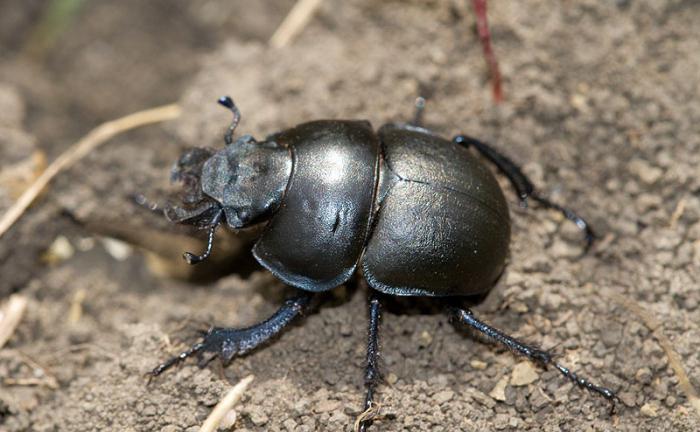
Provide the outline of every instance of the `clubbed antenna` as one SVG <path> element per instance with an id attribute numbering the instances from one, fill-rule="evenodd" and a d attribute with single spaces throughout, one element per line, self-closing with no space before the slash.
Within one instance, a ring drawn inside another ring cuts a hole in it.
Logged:
<path id="1" fill-rule="evenodd" d="M 422 127 L 422 121 L 426 103 L 426 99 L 422 96 L 418 96 L 415 101 L 414 106 L 415 104 L 415 109 L 414 118 L 411 124 L 413 126 Z"/>
<path id="2" fill-rule="evenodd" d="M 240 120 L 241 116 L 240 112 L 231 97 L 227 96 L 223 96 L 218 99 L 218 103 L 232 111 L 233 115 L 232 121 L 227 131 L 224 136 L 225 141 L 226 145 L 232 144 L 233 140 L 233 134 Z"/>

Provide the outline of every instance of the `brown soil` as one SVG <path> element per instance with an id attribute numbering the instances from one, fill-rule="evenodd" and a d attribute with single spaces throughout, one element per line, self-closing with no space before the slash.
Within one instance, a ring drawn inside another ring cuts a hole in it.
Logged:
<path id="1" fill-rule="evenodd" d="M 261 136 L 304 121 L 321 118 L 367 118 L 375 125 L 409 118 L 417 94 L 430 96 L 426 124 L 446 137 L 462 131 L 489 141 L 511 155 L 552 199 L 571 204 L 590 220 L 603 239 L 582 259 L 580 232 L 553 212 L 520 209 L 505 179 L 514 222 L 509 267 L 488 297 L 473 309 L 485 321 L 555 352 L 565 364 L 620 394 L 618 413 L 609 417 L 606 402 L 563 381 L 554 370 L 537 369 L 535 381 L 516 386 L 519 358 L 456 330 L 443 314 L 429 305 L 396 302 L 385 311 L 380 335 L 384 381 L 377 394 L 384 416 L 372 429 L 389 431 L 574 430 L 700 430 L 700 414 L 693 408 L 653 331 L 619 299 L 639 306 L 658 321 L 695 387 L 700 383 L 700 101 L 700 8 L 695 1 L 613 2 L 490 2 L 489 18 L 505 81 L 506 101 L 494 107 L 468 1 L 326 1 L 320 13 L 290 47 L 273 51 L 264 44 L 293 1 L 87 2 L 48 50 L 35 52 L 25 46 L 47 2 L 0 2 L 0 84 L 0 176 L 41 148 L 50 160 L 100 121 L 178 99 L 185 111 L 180 121 L 124 134 L 63 175 L 0 242 L 0 296 L 16 292 L 29 298 L 29 307 L 14 337 L 0 352 L 0 431 L 80 431 L 84 430 L 195 431 L 230 385 L 252 372 L 257 377 L 238 407 L 236 430 L 306 431 L 351 429 L 362 402 L 366 319 L 366 287 L 357 283 L 331 292 L 317 308 L 275 342 L 220 369 L 215 362 L 201 371 L 192 361 L 146 386 L 145 372 L 196 339 L 196 331 L 212 323 L 243 326 L 273 313 L 288 290 L 251 262 L 249 253 L 234 254 L 248 239 L 230 238 L 224 277 L 219 263 L 184 280 L 159 277 L 153 271 L 181 272 L 179 260 L 156 262 L 140 249 L 116 248 L 104 234 L 158 250 L 148 235 L 191 235 L 132 205 L 128 196 L 139 192 L 160 200 L 166 195 L 169 165 L 188 145 L 220 146 L 229 115 L 213 102 L 222 94 L 232 94 L 244 114 L 239 132 Z M 62 235 L 74 248 L 72 256 L 45 261 L 47 248 Z M 12 201 L 12 187 L 1 183 L 0 210 Z M 507 382 L 500 397 L 492 390 Z"/>

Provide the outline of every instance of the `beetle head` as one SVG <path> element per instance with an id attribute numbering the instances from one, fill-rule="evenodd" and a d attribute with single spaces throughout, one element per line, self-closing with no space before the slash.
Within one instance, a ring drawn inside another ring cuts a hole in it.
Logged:
<path id="1" fill-rule="evenodd" d="M 230 98 L 224 97 L 218 101 L 233 112 L 234 119 L 225 136 L 226 146 L 220 150 L 197 148 L 192 149 L 183 154 L 173 168 L 170 180 L 182 182 L 184 191 L 181 195 L 182 206 L 170 206 L 166 211 L 166 216 L 172 221 L 206 227 L 218 224 L 222 216 L 231 229 L 240 229 L 268 218 L 280 203 L 291 174 L 292 158 L 289 150 L 271 140 L 257 142 L 251 135 L 245 135 L 233 141 L 233 132 L 240 118 L 240 114 Z"/>
<path id="2" fill-rule="evenodd" d="M 256 142 L 251 136 L 246 135 L 212 155 L 203 165 L 201 173 L 201 187 L 204 194 L 217 202 L 223 210 L 226 222 L 232 229 L 239 229 L 267 219 L 280 203 L 291 174 L 292 162 L 290 151 L 273 141 Z"/>
<path id="3" fill-rule="evenodd" d="M 220 210 L 220 205 L 214 200 L 203 193 L 201 185 L 201 175 L 203 164 L 215 153 L 212 149 L 200 148 L 194 148 L 185 152 L 174 165 L 171 171 L 171 182 L 177 182 L 182 184 L 182 190 L 179 196 L 180 205 L 174 205 L 170 204 L 165 207 L 165 214 L 168 219 L 174 222 L 194 225 L 200 227 L 206 227 L 211 225 L 215 214 Z"/>

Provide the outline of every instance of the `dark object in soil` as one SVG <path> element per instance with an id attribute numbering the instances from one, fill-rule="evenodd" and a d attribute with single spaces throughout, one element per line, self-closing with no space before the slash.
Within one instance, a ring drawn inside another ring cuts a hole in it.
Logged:
<path id="1" fill-rule="evenodd" d="M 455 305 L 461 297 L 483 294 L 491 288 L 503 270 L 510 240 L 510 218 L 504 195 L 492 173 L 467 150 L 471 146 L 507 176 L 525 207 L 529 196 L 547 208 L 558 210 L 585 232 L 587 249 L 595 237 L 587 222 L 572 211 L 537 195 L 531 182 L 514 163 L 487 144 L 461 134 L 447 141 L 419 124 L 425 100 L 419 98 L 414 122 L 385 124 L 375 133 L 367 121 L 317 120 L 271 135 L 260 143 L 247 134 L 233 141 L 233 132 L 241 117 L 231 98 L 223 97 L 218 102 L 233 111 L 234 119 L 225 136 L 226 148 L 219 150 L 196 148 L 185 153 L 174 166 L 171 178 L 184 184 L 181 206 L 170 206 L 164 211 L 170 220 L 209 229 L 207 249 L 201 256 L 186 252 L 185 259 L 193 265 L 210 256 L 216 228 L 225 222 L 232 230 L 271 220 L 252 250 L 256 259 L 282 281 L 300 290 L 266 321 L 244 329 L 213 327 L 200 342 L 152 370 L 151 375 L 156 376 L 189 357 L 197 354 L 202 367 L 217 356 L 225 363 L 256 348 L 279 333 L 307 309 L 315 292 L 327 291 L 346 282 L 361 263 L 363 275 L 371 288 L 369 306 L 370 323 L 365 380 L 367 388 L 365 411 L 373 407 L 373 392 L 380 378 L 378 367 L 378 332 L 382 295 L 443 297 L 451 318 L 543 366 L 553 365 L 566 379 L 609 400 L 613 409 L 617 398 L 611 390 L 596 385 L 552 360 L 550 353 L 525 344 L 478 320 L 470 310 Z"/>

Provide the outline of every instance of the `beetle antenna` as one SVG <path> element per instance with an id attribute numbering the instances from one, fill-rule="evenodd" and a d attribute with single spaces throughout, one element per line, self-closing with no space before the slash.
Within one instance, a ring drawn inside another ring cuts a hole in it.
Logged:
<path id="1" fill-rule="evenodd" d="M 212 219 L 209 228 L 207 245 L 206 249 L 204 253 L 200 255 L 195 255 L 190 252 L 185 252 L 183 256 L 187 263 L 191 265 L 196 264 L 205 260 L 210 256 L 212 251 L 215 233 L 216 229 L 221 222 L 221 220 L 223 213 L 223 209 L 219 209 Z"/>
<path id="2" fill-rule="evenodd" d="M 227 131 L 224 136 L 224 139 L 227 146 L 233 143 L 233 134 L 241 118 L 240 112 L 231 97 L 227 96 L 223 96 L 218 99 L 218 103 L 223 106 L 229 109 L 233 114 L 233 118 L 231 123 Z"/>
<path id="3" fill-rule="evenodd" d="M 135 193 L 128 196 L 132 203 L 144 209 L 154 213 L 163 213 L 164 206 L 155 201 L 151 200 L 143 194 L 139 193 Z"/>
<path id="4" fill-rule="evenodd" d="M 413 126 L 421 127 L 423 122 L 423 116 L 425 108 L 426 103 L 426 99 L 422 96 L 418 96 L 416 99 L 414 104 L 415 108 L 414 117 L 411 123 L 412 127 Z"/>

